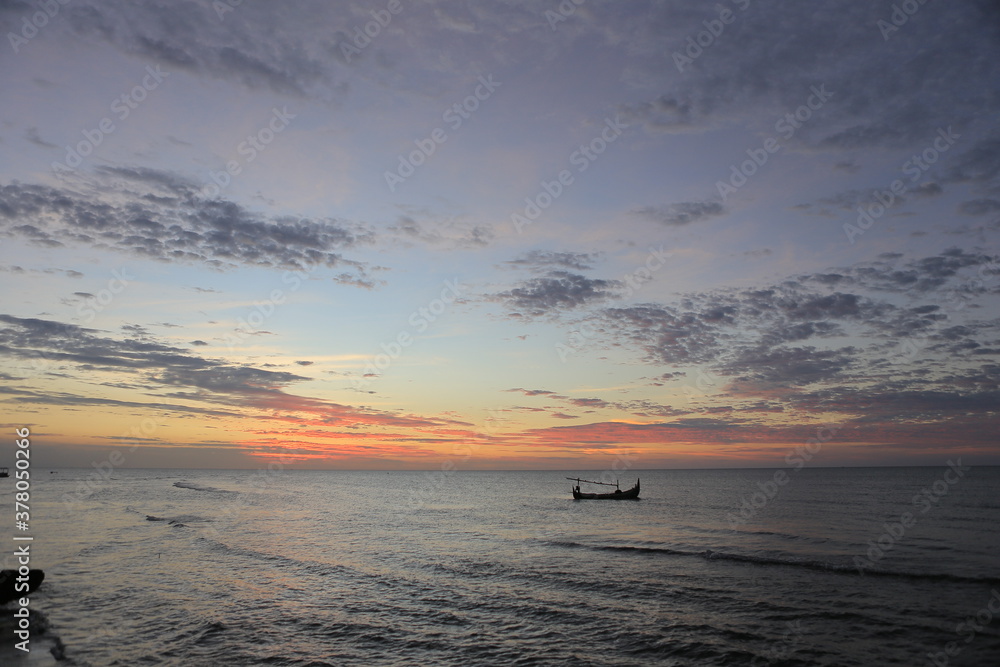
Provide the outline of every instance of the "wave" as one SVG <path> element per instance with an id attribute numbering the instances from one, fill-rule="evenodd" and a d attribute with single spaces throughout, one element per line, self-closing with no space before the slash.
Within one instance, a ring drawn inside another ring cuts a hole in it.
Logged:
<path id="1" fill-rule="evenodd" d="M 840 574 L 859 575 L 859 569 L 851 564 L 840 564 L 821 561 L 806 560 L 733 553 L 710 550 L 700 551 L 687 551 L 662 547 L 621 546 L 615 545 L 588 545 L 570 541 L 549 541 L 550 545 L 567 548 L 579 548 L 600 551 L 609 551 L 667 555 L 685 557 L 698 557 L 707 560 L 718 560 L 748 563 L 756 565 L 794 567 Z M 870 569 L 866 567 L 863 574 L 879 577 L 893 577 L 994 585 L 1000 583 L 1000 578 L 964 576 L 946 573 L 925 573 L 876 569 Z"/>
<path id="2" fill-rule="evenodd" d="M 237 493 L 232 491 L 209 486 L 204 486 L 190 482 L 178 481 L 173 484 L 174 487 L 199 491 L 205 492 L 224 493 Z"/>
<path id="3" fill-rule="evenodd" d="M 182 515 L 174 517 L 161 517 L 147 514 L 145 517 L 146 521 L 155 522 L 165 522 L 169 525 L 176 527 L 188 527 L 187 522 L 193 523 L 200 522 L 207 522 L 211 520 L 205 518 L 193 515 Z"/>

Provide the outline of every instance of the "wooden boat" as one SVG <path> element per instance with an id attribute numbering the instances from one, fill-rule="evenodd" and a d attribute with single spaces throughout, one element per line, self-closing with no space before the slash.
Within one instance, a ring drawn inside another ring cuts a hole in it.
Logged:
<path id="1" fill-rule="evenodd" d="M 640 490 L 640 483 L 638 478 L 635 486 L 625 491 L 620 490 L 618 483 L 613 484 L 602 482 L 583 480 L 579 478 L 566 478 L 578 482 L 572 491 L 574 500 L 591 499 L 611 499 L 615 500 L 628 499 L 638 499 Z M 591 493 L 581 492 L 579 484 L 582 482 L 611 486 L 616 486 L 616 491 L 608 493 Z"/>

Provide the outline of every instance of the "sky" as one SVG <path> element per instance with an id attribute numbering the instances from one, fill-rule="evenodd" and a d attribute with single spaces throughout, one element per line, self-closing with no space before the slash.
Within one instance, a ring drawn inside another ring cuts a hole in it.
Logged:
<path id="1" fill-rule="evenodd" d="M 664 2 L 379 0 L 352 2 L 0 0 L 0 281 L 0 389 L 8 459 L 17 428 L 30 428 L 36 465 L 209 468 L 422 469 L 591 469 L 781 467 L 800 456 L 815 466 L 1000 464 L 1000 251 L 1000 7 L 990 1 Z"/>

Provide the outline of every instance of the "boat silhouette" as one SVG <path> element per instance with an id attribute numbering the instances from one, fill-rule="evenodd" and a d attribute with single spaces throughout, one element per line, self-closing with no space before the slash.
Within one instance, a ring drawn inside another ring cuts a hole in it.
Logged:
<path id="1" fill-rule="evenodd" d="M 638 499 L 640 490 L 640 482 L 638 478 L 635 486 L 630 489 L 623 491 L 620 489 L 617 480 L 614 484 L 596 481 L 585 480 L 578 478 L 571 478 L 567 477 L 567 479 L 577 482 L 577 485 L 573 487 L 572 491 L 574 499 L 578 500 L 589 499 L 611 499 L 615 500 L 630 499 Z M 600 485 L 615 486 L 616 491 L 608 493 L 592 493 L 582 492 L 579 486 L 581 482 Z"/>

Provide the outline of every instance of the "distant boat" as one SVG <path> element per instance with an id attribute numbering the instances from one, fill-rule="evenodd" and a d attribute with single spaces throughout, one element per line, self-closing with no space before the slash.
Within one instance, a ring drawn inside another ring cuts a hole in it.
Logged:
<path id="1" fill-rule="evenodd" d="M 612 499 L 616 500 L 627 499 L 638 499 L 640 490 L 640 483 L 638 478 L 635 486 L 625 491 L 620 490 L 618 483 L 612 484 L 603 482 L 584 480 L 577 478 L 571 478 L 567 477 L 567 479 L 578 482 L 572 491 L 574 500 L 589 499 Z M 616 491 L 608 493 L 589 493 L 581 492 L 579 484 L 582 482 L 610 486 L 616 486 Z"/>
<path id="2" fill-rule="evenodd" d="M 0 477 L 9 477 L 8 467 L 0 467 Z"/>

